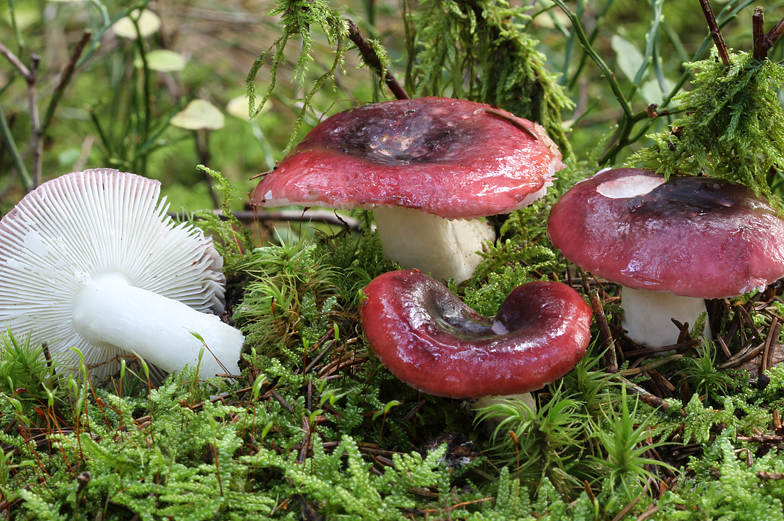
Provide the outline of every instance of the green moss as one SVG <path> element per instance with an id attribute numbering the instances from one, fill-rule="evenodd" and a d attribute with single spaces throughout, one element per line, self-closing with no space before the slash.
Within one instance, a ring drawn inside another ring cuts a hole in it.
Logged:
<path id="1" fill-rule="evenodd" d="M 546 56 L 537 49 L 538 42 L 525 31 L 530 17 L 526 15 L 527 7 L 513 7 L 503 0 L 472 0 L 465 2 L 450 0 L 427 0 L 416 3 L 406 2 L 407 53 L 406 88 L 417 96 L 445 96 L 487 103 L 543 125 L 549 135 L 554 139 L 565 156 L 571 155 L 571 148 L 561 125 L 561 111 L 573 107 L 572 103 L 556 80 L 556 76 L 545 67 Z"/>
<path id="2" fill-rule="evenodd" d="M 631 157 L 628 164 L 648 163 L 667 177 L 676 174 L 698 175 L 702 173 L 724 178 L 749 186 L 758 194 L 771 195 L 767 177 L 784 163 L 784 114 L 777 96 L 778 90 L 784 83 L 784 67 L 768 60 L 758 61 L 747 52 L 732 53 L 730 65 L 726 66 L 718 60 L 715 51 L 711 59 L 685 64 L 696 71 L 692 90 L 680 94 L 675 98 L 684 112 L 674 121 L 670 132 L 663 132 L 651 135 L 654 144 Z"/>

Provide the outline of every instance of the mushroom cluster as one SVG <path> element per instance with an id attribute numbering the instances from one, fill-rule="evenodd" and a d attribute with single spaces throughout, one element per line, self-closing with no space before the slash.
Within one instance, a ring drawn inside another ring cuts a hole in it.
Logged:
<path id="1" fill-rule="evenodd" d="M 481 316 L 467 306 L 443 284 L 415 270 L 388 272 L 374 279 L 364 290 L 364 298 L 360 311 L 363 329 L 372 348 L 384 365 L 399 379 L 417 389 L 432 395 L 454 398 L 477 398 L 524 393 L 539 389 L 569 372 L 584 355 L 590 339 L 591 309 L 577 292 L 564 284 L 553 282 L 532 282 L 513 289 L 494 317 Z"/>
<path id="2" fill-rule="evenodd" d="M 0 221 L 0 324 L 19 334 L 31 334 L 34 342 L 47 342 L 53 357 L 67 368 L 75 368 L 80 358 L 70 347 L 81 351 L 93 377 L 102 377 L 117 371 L 121 354 L 137 354 L 167 372 L 180 370 L 187 364 L 196 365 L 202 345 L 206 347 L 200 375 L 237 374 L 239 357 L 244 340 L 242 333 L 220 320 L 214 313 L 223 312 L 224 278 L 221 259 L 210 238 L 189 224 L 176 225 L 166 214 L 165 198 L 159 203 L 160 182 L 117 170 L 100 169 L 71 173 L 43 184 L 28 195 Z"/>
<path id="3" fill-rule="evenodd" d="M 631 338 L 639 343 L 654 346 L 672 345 L 677 341 L 679 332 L 670 319 L 693 325 L 705 308 L 704 299 L 736 296 L 765 286 L 784 276 L 784 222 L 770 205 L 746 187 L 723 180 L 707 177 L 673 177 L 668 181 L 650 170 L 629 168 L 602 171 L 576 185 L 553 206 L 548 223 L 548 234 L 553 245 L 578 266 L 599 276 L 622 285 L 623 325 Z"/>
<path id="4" fill-rule="evenodd" d="M 558 148 L 539 125 L 481 103 L 445 98 L 426 97 L 366 105 L 333 115 L 318 125 L 258 184 L 251 197 L 252 204 L 262 206 L 300 205 L 339 208 L 372 208 L 385 255 L 405 268 L 416 268 L 440 280 L 453 277 L 458 283 L 470 277 L 481 258 L 476 252 L 495 237 L 495 231 L 482 217 L 510 212 L 528 205 L 545 194 L 555 172 L 563 166 Z"/>

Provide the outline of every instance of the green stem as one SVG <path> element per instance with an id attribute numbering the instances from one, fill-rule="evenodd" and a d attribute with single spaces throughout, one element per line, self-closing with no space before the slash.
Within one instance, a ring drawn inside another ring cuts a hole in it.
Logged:
<path id="1" fill-rule="evenodd" d="M 15 16 L 14 0 L 8 0 L 9 15 L 14 33 L 18 48 L 19 57 L 22 58 L 24 51 L 24 41 Z"/>
<path id="2" fill-rule="evenodd" d="M 89 30 L 84 32 L 81 38 L 77 43 L 65 68 L 64 68 L 59 81 L 53 93 L 45 114 L 40 130 L 41 135 L 45 136 L 47 130 L 56 109 L 74 73 L 77 61 L 89 39 L 92 33 Z"/>
<path id="3" fill-rule="evenodd" d="M 630 119 L 634 117 L 631 107 L 624 96 L 614 75 L 607 65 L 592 47 L 584 31 L 580 22 L 562 0 L 553 0 L 569 19 L 577 36 L 585 51 L 594 61 L 604 74 L 614 94 L 624 113 L 625 117 Z"/>
<path id="4" fill-rule="evenodd" d="M 142 64 L 142 76 L 143 98 L 142 103 L 144 111 L 144 116 L 143 131 L 141 135 L 141 141 L 146 142 L 149 136 L 151 120 L 151 105 L 150 77 L 144 42 L 138 24 L 138 19 L 131 18 L 137 33 L 137 37 L 136 41 Z M 141 173 L 146 176 L 146 156 L 142 156 Z"/>
<path id="5" fill-rule="evenodd" d="M 77 68 L 86 62 L 100 46 L 100 42 L 103 36 L 112 26 L 116 22 L 120 19 L 129 15 L 132 11 L 146 7 L 151 0 L 140 0 L 124 9 L 116 16 L 110 20 L 106 7 L 97 0 L 91 0 L 91 3 L 100 11 L 103 22 L 103 27 L 93 36 L 91 45 L 78 61 L 76 65 Z"/>
<path id="6" fill-rule="evenodd" d="M 558 81 L 560 85 L 565 85 L 567 81 L 569 70 L 574 52 L 576 33 L 576 31 L 571 31 L 568 37 L 565 48 L 564 59 L 564 63 L 561 76 Z M 580 18 L 584 9 L 584 0 L 578 0 L 576 17 Z"/>
<path id="7" fill-rule="evenodd" d="M 588 38 L 590 44 L 592 45 L 599 33 L 599 28 L 603 26 L 603 19 L 612 4 L 614 0 L 606 0 L 601 9 L 597 14 L 595 20 L 595 26 Z M 567 85 L 567 89 L 570 90 L 574 88 L 581 74 L 582 70 L 587 62 L 588 54 L 583 54 L 572 78 Z"/>
<path id="8" fill-rule="evenodd" d="M 32 180 L 28 173 L 17 147 L 1 106 L 0 108 L 0 134 L 9 150 L 15 166 L 28 191 L 32 188 Z"/>

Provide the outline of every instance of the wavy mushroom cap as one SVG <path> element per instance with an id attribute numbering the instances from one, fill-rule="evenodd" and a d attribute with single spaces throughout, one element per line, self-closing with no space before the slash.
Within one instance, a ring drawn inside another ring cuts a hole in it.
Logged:
<path id="1" fill-rule="evenodd" d="M 548 223 L 548 234 L 553 245 L 578 266 L 599 276 L 631 288 L 667 292 L 686 297 L 721 298 L 738 295 L 773 282 L 784 275 L 784 223 L 771 206 L 746 187 L 724 180 L 707 177 L 673 177 L 668 181 L 648 169 L 623 168 L 598 172 L 593 178 L 579 182 L 553 206 Z"/>
<path id="2" fill-rule="evenodd" d="M 416 270 L 388 272 L 374 279 L 364 290 L 365 299 L 360 310 L 363 328 L 371 346 L 383 364 L 400 380 L 428 394 L 453 398 L 478 398 L 490 395 L 511 395 L 537 390 L 569 372 L 583 356 L 590 339 L 591 309 L 574 290 L 563 284 L 551 282 L 532 282 L 518 287 L 508 296 L 495 317 L 484 317 L 473 311 L 442 284 Z"/>
<path id="3" fill-rule="evenodd" d="M 25 335 L 32 331 L 33 342 L 47 341 L 53 356 L 66 366 L 74 367 L 80 358 L 68 347 L 76 347 L 84 354 L 86 365 L 101 364 L 126 352 L 111 344 L 96 344 L 85 339 L 73 326 L 74 299 L 89 281 L 109 277 L 182 303 L 200 312 L 222 312 L 225 278 L 222 272 L 222 260 L 209 237 L 204 237 L 202 231 L 187 224 L 176 225 L 166 214 L 168 207 L 164 199 L 159 202 L 160 182 L 106 168 L 68 174 L 47 182 L 28 194 L 0 222 L 0 323 L 11 327 L 14 332 Z M 94 376 L 104 376 L 117 370 L 120 362 L 116 360 L 92 370 Z"/>
<path id="4" fill-rule="evenodd" d="M 339 208 L 398 206 L 416 209 L 445 218 L 469 218 L 506 213 L 526 206 L 542 195 L 551 182 L 555 171 L 563 167 L 558 149 L 541 126 L 485 104 L 446 98 L 427 97 L 365 105 L 333 115 L 315 127 L 274 170 L 262 180 L 252 194 L 252 204 L 264 206 L 300 205 Z"/>

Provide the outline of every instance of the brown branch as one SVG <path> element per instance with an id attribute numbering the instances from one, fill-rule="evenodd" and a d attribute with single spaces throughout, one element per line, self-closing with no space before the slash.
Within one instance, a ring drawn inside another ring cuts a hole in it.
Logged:
<path id="1" fill-rule="evenodd" d="M 599 330 L 599 334 L 605 353 L 605 365 L 608 372 L 615 374 L 618 370 L 617 356 L 615 350 L 614 341 L 603 310 L 602 304 L 597 291 L 593 291 L 589 294 L 594 317 Z"/>
<path id="2" fill-rule="evenodd" d="M 32 154 L 32 165 L 31 169 L 32 187 L 33 189 L 40 185 L 41 180 L 42 162 L 42 139 L 39 115 L 36 98 L 36 89 L 37 73 L 40 60 L 39 56 L 33 54 L 31 57 L 31 62 L 30 76 L 26 78 L 28 86 L 28 96 L 30 111 L 32 143 L 31 142 Z"/>
<path id="3" fill-rule="evenodd" d="M 67 64 L 62 71 L 57 85 L 54 90 L 41 126 L 41 134 L 45 135 L 55 111 L 72 77 L 76 67 L 76 64 L 91 36 L 92 32 L 88 30 L 82 34 L 80 39 L 76 44 Z"/>
<path id="4" fill-rule="evenodd" d="M 710 30 L 710 32 L 722 61 L 726 66 L 730 64 L 728 49 L 721 33 L 710 4 L 709 0 L 699 0 Z"/>
<path id="5" fill-rule="evenodd" d="M 31 190 L 35 188 L 40 184 L 41 176 L 42 154 L 40 124 L 36 100 L 36 92 L 37 72 L 40 61 L 40 57 L 35 54 L 31 55 L 31 66 L 29 69 L 6 47 L 0 42 L 0 52 L 19 72 L 24 78 L 28 87 L 28 97 L 30 108 L 31 129 L 32 139 L 31 143 L 32 153 L 32 182 L 28 189 Z"/>
<path id="6" fill-rule="evenodd" d="M 639 349 L 625 352 L 627 359 L 629 359 L 663 352 L 672 351 L 681 352 L 697 346 L 700 344 L 700 340 L 687 340 L 687 341 L 665 346 L 650 348 Z"/>
<path id="7" fill-rule="evenodd" d="M 623 384 L 627 389 L 638 397 L 642 401 L 652 407 L 661 408 L 668 411 L 672 406 L 659 397 L 654 395 L 623 377 L 623 376 L 616 374 L 613 379 Z M 680 413 L 682 417 L 686 418 L 687 414 L 685 410 L 681 409 Z"/>
<path id="8" fill-rule="evenodd" d="M 773 47 L 776 42 L 784 33 L 784 17 L 765 35 L 765 45 L 768 50 Z"/>
<path id="9" fill-rule="evenodd" d="M 763 353 L 761 359 L 760 375 L 761 375 L 772 367 L 772 363 L 775 352 L 775 347 L 781 327 L 777 317 L 774 317 L 769 328 L 769 332 L 764 344 Z"/>
<path id="10" fill-rule="evenodd" d="M 392 73 L 388 68 L 384 68 L 377 54 L 373 48 L 370 42 L 359 30 L 356 24 L 351 19 L 346 19 L 349 31 L 349 37 L 357 47 L 364 61 L 377 75 L 381 77 L 394 96 L 399 100 L 410 99 L 410 97 L 402 86 L 398 82 Z"/>
<path id="11" fill-rule="evenodd" d="M 636 504 L 640 501 L 641 497 L 639 496 L 629 504 L 620 511 L 618 515 L 613 518 L 613 521 L 619 521 L 629 513 Z"/>
<path id="12" fill-rule="evenodd" d="M 6 47 L 0 41 L 0 52 L 20 73 L 25 79 L 25 80 L 29 82 L 29 78 L 31 78 L 31 73 L 29 69 Z"/>
<path id="13" fill-rule="evenodd" d="M 764 27 L 764 20 L 763 7 L 756 7 L 752 18 L 753 30 L 753 55 L 754 59 L 761 61 L 765 60 L 767 56 L 767 48 L 765 40 Z"/>

